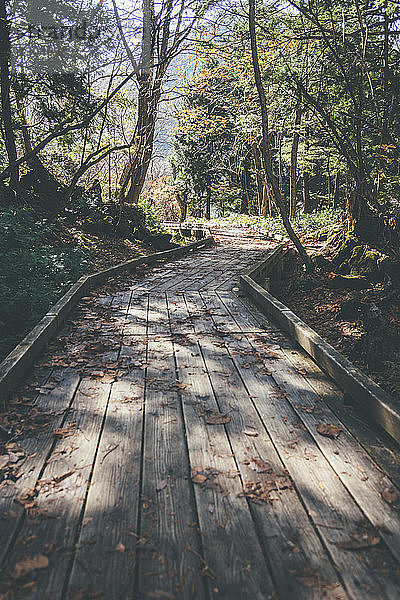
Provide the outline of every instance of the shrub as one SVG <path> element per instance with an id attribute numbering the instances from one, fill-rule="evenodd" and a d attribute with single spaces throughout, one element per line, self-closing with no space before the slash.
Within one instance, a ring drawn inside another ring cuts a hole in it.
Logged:
<path id="1" fill-rule="evenodd" d="M 89 254 L 78 248 L 65 244 L 58 235 L 56 226 L 47 223 L 44 219 L 38 218 L 33 209 L 25 207 L 9 208 L 0 207 L 0 358 L 4 357 L 12 348 L 36 323 L 46 312 L 52 303 L 58 299 L 70 284 L 74 282 L 87 270 L 90 259 Z"/>

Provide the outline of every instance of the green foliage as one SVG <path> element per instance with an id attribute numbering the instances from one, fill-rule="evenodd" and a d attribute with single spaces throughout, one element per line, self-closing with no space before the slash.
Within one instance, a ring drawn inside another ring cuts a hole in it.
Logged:
<path id="1" fill-rule="evenodd" d="M 57 235 L 55 227 L 38 218 L 32 209 L 23 207 L 10 209 L 0 206 L 0 358 L 4 357 L 12 348 L 37 322 L 46 312 L 51 304 L 59 298 L 69 285 L 76 281 L 88 268 L 90 256 L 74 246 L 68 246 L 61 242 Z"/>
<path id="2" fill-rule="evenodd" d="M 229 226 L 249 227 L 261 232 L 270 233 L 286 236 L 287 234 L 280 217 L 266 217 L 233 213 L 229 213 L 227 216 L 209 220 L 197 219 L 195 220 L 213 226 L 220 226 L 224 225 Z M 340 210 L 326 209 L 307 214 L 299 213 L 293 221 L 292 225 L 297 234 L 301 236 L 315 232 L 328 225 L 332 225 L 340 219 L 342 214 Z"/>
<path id="3" fill-rule="evenodd" d="M 143 212 L 145 216 L 145 225 L 148 230 L 152 233 L 160 233 L 166 231 L 154 207 L 147 198 L 140 197 L 138 203 L 139 207 Z"/>

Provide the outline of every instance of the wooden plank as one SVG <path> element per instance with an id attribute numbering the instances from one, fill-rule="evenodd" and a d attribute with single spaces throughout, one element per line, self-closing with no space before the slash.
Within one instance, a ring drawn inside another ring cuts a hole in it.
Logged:
<path id="1" fill-rule="evenodd" d="M 217 330 L 223 332 L 240 332 L 241 328 L 231 314 L 225 305 L 215 293 L 206 291 L 201 291 L 200 296 Z"/>
<path id="2" fill-rule="evenodd" d="M 15 483 L 3 484 L 0 489 L 0 537 L 1 541 L 0 550 L 0 566 L 3 566 L 5 561 L 8 556 L 13 545 L 16 534 L 24 521 L 25 513 L 22 504 L 15 502 L 29 490 L 34 489 L 44 467 L 45 461 L 52 447 L 54 441 L 53 430 L 61 427 L 64 419 L 65 411 L 69 407 L 79 383 L 80 377 L 76 371 L 69 369 L 64 371 L 58 370 L 53 371 L 47 383 L 52 381 L 57 382 L 56 387 L 47 394 L 41 394 L 37 395 L 33 408 L 38 417 L 42 414 L 46 417 L 46 425 L 44 429 L 34 430 L 26 432 L 18 443 L 18 448 L 25 453 L 26 457 L 21 467 L 22 474 Z"/>
<path id="3" fill-rule="evenodd" d="M 67 596 L 73 598 L 79 596 L 85 598 L 100 592 L 108 600 L 117 600 L 128 597 L 134 585 L 135 573 L 135 551 L 138 540 L 138 516 L 140 489 L 145 370 L 137 366 L 131 366 L 128 373 L 113 385 L 101 439 L 90 485 L 72 569 Z M 136 359 L 135 364 L 140 362 L 147 352 L 147 340 L 136 342 L 133 353 L 131 347 L 122 347 L 120 358 Z"/>
<path id="4" fill-rule="evenodd" d="M 313 599 L 328 598 L 344 598 L 344 590 L 325 550 L 294 487 L 289 482 L 289 487 L 280 491 L 274 490 L 271 495 L 274 499 L 267 502 L 250 502 L 250 508 L 265 550 L 270 562 L 279 597 L 286 598 Z M 199 336 L 199 343 L 217 400 L 219 409 L 223 413 L 229 413 L 232 419 L 226 426 L 230 442 L 243 483 L 258 481 L 264 483 L 274 478 L 286 477 L 284 466 L 265 429 L 226 349 L 216 345 L 210 336 Z M 263 474 L 255 472 L 254 458 L 269 467 L 269 473 Z M 247 436 L 244 431 L 257 432 L 256 436 Z"/>
<path id="5" fill-rule="evenodd" d="M 149 296 L 148 323 L 148 327 L 147 331 L 148 335 L 155 334 L 163 334 L 168 335 L 171 333 L 168 313 L 167 309 L 165 292 L 152 292 Z"/>
<path id="6" fill-rule="evenodd" d="M 254 332 L 264 331 L 264 329 L 250 311 L 246 310 L 244 306 L 233 292 L 222 291 L 218 291 L 217 294 L 221 301 L 226 307 L 238 325 L 241 331 Z"/>
<path id="7" fill-rule="evenodd" d="M 85 379 L 80 384 L 74 399 L 72 409 L 68 414 L 63 424 L 63 437 L 56 442 L 37 487 L 36 505 L 33 518 L 24 521 L 14 548 L 10 554 L 7 566 L 11 571 L 17 563 L 37 555 L 49 555 L 50 567 L 36 573 L 35 585 L 24 593 L 23 597 L 27 599 L 60 598 L 70 559 L 70 554 L 73 550 L 80 521 L 80 517 L 89 481 L 104 412 L 110 390 L 110 384 L 102 384 L 90 379 Z M 15 597 L 20 597 L 16 590 Z"/>
<path id="8" fill-rule="evenodd" d="M 378 598 L 388 596 L 394 599 L 399 593 L 399 582 L 396 572 L 397 565 L 383 544 L 370 550 L 361 549 L 353 552 L 341 548 L 340 544 L 349 540 L 352 534 L 362 535 L 371 530 L 371 524 L 363 513 L 366 507 L 365 502 L 361 502 L 362 510 L 349 493 L 319 447 L 312 433 L 300 421 L 291 404 L 291 399 L 278 387 L 271 377 L 262 372 L 265 368 L 269 368 L 275 377 L 277 366 L 283 359 L 262 359 L 261 355 L 255 353 L 254 348 L 244 336 L 238 336 L 230 342 L 230 353 L 256 408 L 267 428 L 268 432 L 297 488 L 300 492 L 307 510 L 342 578 L 351 597 Z M 256 357 L 260 368 L 249 367 L 250 356 Z M 390 566 L 384 574 L 379 566 L 379 561 Z M 319 398 L 314 396 L 313 407 Z M 364 475 L 358 471 L 359 478 Z M 358 457 L 356 452 L 351 458 Z"/>
<path id="9" fill-rule="evenodd" d="M 396 485 L 400 488 L 400 447 L 384 430 L 377 431 L 377 425 L 368 419 L 368 415 L 362 412 L 359 406 L 352 403 L 352 399 L 344 394 L 320 369 L 304 351 L 293 349 L 281 349 L 295 369 L 300 370 L 311 388 L 319 395 L 378 465 L 383 469 Z"/>
<path id="10" fill-rule="evenodd" d="M 171 340 L 159 336 L 149 338 L 148 349 L 148 366 L 146 384 L 146 405 L 143 454 L 143 474 L 141 499 L 140 535 L 142 543 L 139 555 L 137 597 L 143 599 L 159 597 L 186 600 L 193 598 L 205 599 L 205 591 L 200 572 L 202 567 L 198 559 L 201 549 L 199 536 L 196 530 L 197 516 L 192 494 L 187 451 L 179 399 Z M 149 314 L 153 311 L 151 302 Z"/>
<path id="11" fill-rule="evenodd" d="M 172 335 L 179 334 L 184 335 L 188 333 L 194 333 L 194 326 L 191 318 L 187 310 L 184 295 L 180 292 L 167 292 L 168 308 L 171 331 Z"/>
<path id="12" fill-rule="evenodd" d="M 385 489 L 393 487 L 392 482 L 372 460 L 368 454 L 358 443 L 343 424 L 325 403 L 319 402 L 320 398 L 315 393 L 306 383 L 300 373 L 291 367 L 286 358 L 282 357 L 275 365 L 273 373 L 274 379 L 282 389 L 286 391 L 288 400 L 299 417 L 309 431 L 318 446 L 327 458 L 336 472 L 337 476 L 344 484 L 358 503 L 374 527 L 378 530 L 400 564 L 400 521 L 394 508 L 383 499 L 382 494 Z M 341 432 L 338 438 L 334 440 L 317 433 L 317 427 L 321 422 L 330 424 L 339 428 Z M 313 409 L 317 400 L 320 411 L 316 413 Z M 400 499 L 400 490 L 396 489 L 397 495 Z"/>
<path id="13" fill-rule="evenodd" d="M 24 579 L 10 582 L 16 598 L 57 598 L 61 596 L 81 522 L 81 515 L 102 428 L 103 418 L 111 388 L 110 377 L 99 374 L 97 379 L 85 377 L 81 381 L 68 411 L 64 413 L 60 431 L 53 437 L 53 445 L 48 448 L 45 466 L 41 470 L 34 490 L 30 492 L 34 503 L 32 509 L 28 510 L 28 517 L 21 524 L 16 541 L 7 558 L 7 572 L 12 572 L 21 561 L 39 555 L 49 557 L 49 567 L 36 572 L 29 573 L 28 582 Z M 118 346 L 106 356 L 115 360 L 118 355 Z M 117 298 L 115 305 L 116 310 L 120 308 L 121 298 Z M 29 587 L 18 587 L 28 583 Z M 102 362 L 98 365 L 104 368 Z"/>
<path id="14" fill-rule="evenodd" d="M 351 398 L 343 393 L 334 383 L 298 345 L 284 336 L 276 326 L 268 320 L 266 316 L 257 309 L 254 304 L 244 297 L 237 299 L 243 307 L 252 313 L 257 322 L 268 332 L 266 343 L 276 343 L 280 345 L 282 351 L 294 368 L 300 370 L 302 375 L 311 387 L 321 397 L 368 453 L 395 483 L 400 488 L 400 450 L 398 444 L 383 429 L 379 429 L 376 423 L 372 421 L 367 413 L 362 411 L 360 406 L 354 404 Z M 261 334 L 258 337 L 262 340 Z"/>
<path id="15" fill-rule="evenodd" d="M 203 551 L 201 561 L 208 579 L 209 593 L 212 598 L 235 598 L 239 595 L 260 600 L 275 597 L 275 591 L 251 515 L 245 498 L 241 497 L 242 487 L 237 475 L 237 468 L 227 436 L 223 426 L 208 427 L 205 423 L 202 413 L 205 409 L 218 410 L 209 379 L 205 373 L 199 348 L 194 339 L 192 345 L 174 343 L 179 378 L 186 386 L 183 398 L 183 408 L 191 467 L 204 469 L 209 467 L 217 476 L 216 480 L 210 479 L 208 487 L 195 484 L 194 489 L 196 498 Z"/>
<path id="16" fill-rule="evenodd" d="M 207 332 L 215 333 L 216 331 L 215 326 L 210 313 L 203 301 L 199 293 L 200 292 L 185 292 L 184 295 L 186 305 L 189 316 L 196 332 L 202 333 Z"/>
<path id="17" fill-rule="evenodd" d="M 400 442 L 400 409 L 392 397 L 358 369 L 349 361 L 322 338 L 296 315 L 249 277 L 241 276 L 240 280 L 242 286 L 252 298 L 282 326 L 316 361 L 335 381 L 340 382 L 340 387 L 354 397 L 389 434 L 396 440 Z"/>
<path id="18" fill-rule="evenodd" d="M 146 334 L 147 328 L 148 293 L 132 291 L 132 293 L 127 313 L 125 319 L 123 329 L 123 336 L 134 335 L 141 335 Z"/>

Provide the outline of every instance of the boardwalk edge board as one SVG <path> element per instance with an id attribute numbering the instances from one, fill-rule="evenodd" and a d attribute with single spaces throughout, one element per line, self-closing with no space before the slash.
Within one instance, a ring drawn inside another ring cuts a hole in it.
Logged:
<path id="1" fill-rule="evenodd" d="M 27 335 L 5 358 L 0 364 L 0 404 L 6 401 L 12 391 L 19 383 L 29 367 L 63 324 L 71 311 L 88 292 L 95 287 L 105 282 L 108 278 L 117 276 L 127 271 L 135 269 L 138 265 L 151 265 L 161 260 L 170 260 L 186 254 L 201 247 L 213 245 L 215 241 L 208 229 L 200 229 L 201 234 L 206 237 L 181 247 L 133 259 L 90 275 L 82 276 L 50 309 L 38 324 Z"/>
<path id="2" fill-rule="evenodd" d="M 274 275 L 280 272 L 282 267 L 282 260 L 287 250 L 287 244 L 282 244 L 263 261 L 259 263 L 251 270 L 240 276 L 240 284 L 242 289 L 260 308 L 267 316 L 271 317 L 296 340 L 299 344 L 314 360 L 335 382 L 343 391 L 348 393 L 367 413 L 375 421 L 398 442 L 400 442 L 400 411 L 393 398 L 378 385 L 354 366 L 350 361 L 337 351 L 294 313 L 268 291 L 270 282 Z"/>

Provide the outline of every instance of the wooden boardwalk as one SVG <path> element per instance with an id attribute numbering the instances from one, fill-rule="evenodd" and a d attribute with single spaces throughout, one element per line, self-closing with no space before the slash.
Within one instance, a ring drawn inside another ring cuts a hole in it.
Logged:
<path id="1" fill-rule="evenodd" d="M 237 276 L 269 250 L 266 241 L 227 238 L 218 246 L 119 280 L 85 298 L 71 320 L 15 399 L 11 410 L 22 434 L 3 449 L 0 465 L 4 479 L 0 486 L 0 599 L 71 600 L 161 600 L 370 599 L 398 599 L 400 595 L 400 520 L 399 516 L 400 454 L 395 443 L 369 425 L 366 419 L 355 411 L 332 382 L 237 291 Z"/>

